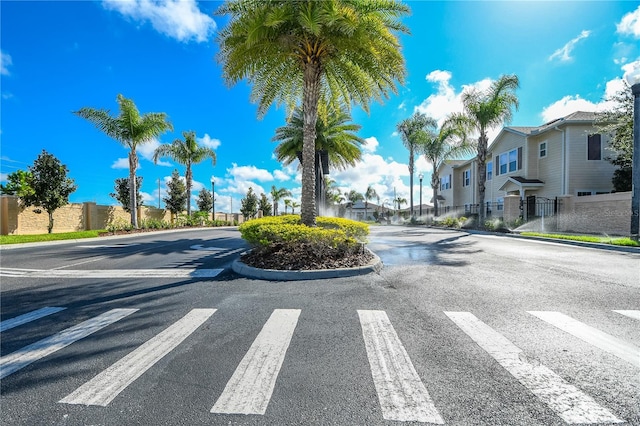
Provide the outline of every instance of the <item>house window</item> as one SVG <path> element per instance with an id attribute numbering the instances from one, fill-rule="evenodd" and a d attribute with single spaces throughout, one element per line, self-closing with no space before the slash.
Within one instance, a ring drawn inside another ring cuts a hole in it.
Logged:
<path id="1" fill-rule="evenodd" d="M 545 142 L 543 142 L 539 144 L 539 158 L 543 158 L 547 156 L 547 143 Z"/>
<path id="2" fill-rule="evenodd" d="M 488 161 L 486 171 L 487 169 L 487 180 L 492 180 L 493 172 L 493 162 L 489 162 Z"/>
<path id="3" fill-rule="evenodd" d="M 502 197 L 498 198 L 497 197 L 496 203 L 496 207 L 498 211 L 500 211 L 504 210 L 504 198 Z"/>
<path id="4" fill-rule="evenodd" d="M 500 175 L 518 170 L 520 168 L 519 165 L 520 162 L 518 148 L 513 150 L 500 154 L 498 158 L 499 164 L 498 170 Z"/>
<path id="5" fill-rule="evenodd" d="M 577 195 L 578 197 L 583 196 L 588 196 L 592 195 L 592 191 L 577 191 Z"/>
<path id="6" fill-rule="evenodd" d="M 451 188 L 451 175 L 449 175 L 442 177 L 440 180 L 441 184 L 440 185 L 440 190 L 446 190 Z"/>
<path id="7" fill-rule="evenodd" d="M 470 169 L 468 169 L 463 172 L 463 187 L 471 186 L 470 185 Z"/>
<path id="8" fill-rule="evenodd" d="M 602 153 L 601 134 L 593 134 L 588 136 L 588 160 L 602 160 Z"/>

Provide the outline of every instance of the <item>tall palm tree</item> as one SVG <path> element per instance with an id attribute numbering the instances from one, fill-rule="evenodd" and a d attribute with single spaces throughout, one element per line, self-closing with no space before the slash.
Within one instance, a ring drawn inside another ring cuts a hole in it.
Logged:
<path id="1" fill-rule="evenodd" d="M 349 202 L 350 207 L 351 211 L 351 218 L 353 218 L 353 206 L 356 202 L 364 200 L 364 196 L 360 193 L 355 190 L 350 190 L 346 198 Z"/>
<path id="2" fill-rule="evenodd" d="M 484 227 L 485 211 L 484 201 L 485 197 L 486 167 L 486 162 L 488 143 L 487 130 L 511 121 L 512 115 L 512 108 L 518 109 L 520 103 L 514 91 L 519 87 L 519 78 L 515 75 L 504 75 L 492 83 L 488 90 L 484 91 L 471 90 L 463 93 L 462 98 L 464 113 L 473 123 L 473 128 L 479 132 L 477 147 L 477 165 L 479 212 L 479 226 Z"/>
<path id="3" fill-rule="evenodd" d="M 214 166 L 216 162 L 216 153 L 212 148 L 198 145 L 196 139 L 196 135 L 194 131 L 183 131 L 184 140 L 180 139 L 176 139 L 170 144 L 164 144 L 157 147 L 152 158 L 156 164 L 158 159 L 166 156 L 185 166 L 186 170 L 185 175 L 187 198 L 187 214 L 191 216 L 191 190 L 193 178 L 192 171 L 192 165 L 199 163 L 208 158 L 212 160 Z"/>
<path id="4" fill-rule="evenodd" d="M 413 216 L 413 180 L 415 168 L 415 157 L 419 152 L 420 139 L 419 134 L 426 131 L 430 127 L 437 126 L 437 122 L 432 118 L 428 117 L 424 114 L 417 112 L 411 117 L 404 120 L 397 124 L 397 129 L 400 134 L 403 144 L 409 151 L 409 162 L 408 167 L 410 176 L 409 180 L 410 192 L 410 211 Z"/>
<path id="5" fill-rule="evenodd" d="M 317 1 L 313 0 L 290 1 L 286 0 L 230 0 L 218 9 L 217 14 L 229 15 L 229 23 L 218 35 L 220 50 L 217 58 L 223 65 L 223 77 L 232 84 L 246 78 L 252 85 L 251 99 L 258 102 L 258 113 L 261 117 L 274 102 L 286 105 L 291 112 L 297 104 L 302 106 L 303 124 L 301 222 L 314 227 L 316 214 L 315 197 L 315 153 L 316 127 L 319 105 L 332 105 L 335 110 L 340 103 L 347 105 L 360 104 L 366 112 L 371 99 L 381 100 L 396 92 L 395 82 L 403 82 L 406 70 L 397 33 L 408 33 L 408 29 L 398 20 L 409 12 L 409 7 L 397 0 L 381 0 L 374 2 L 359 2 L 344 0 Z"/>
<path id="6" fill-rule="evenodd" d="M 473 152 L 474 146 L 468 139 L 468 135 L 473 124 L 464 116 L 457 115 L 447 117 L 438 130 L 437 126 L 429 126 L 420 133 L 418 137 L 420 141 L 420 148 L 427 161 L 431 163 L 433 167 L 431 182 L 431 186 L 433 191 L 434 207 L 434 215 L 439 216 L 437 195 L 438 197 L 439 177 L 438 170 L 445 161 L 474 153 Z"/>
<path id="7" fill-rule="evenodd" d="M 369 185 L 364 195 L 365 203 L 365 220 L 367 219 L 367 215 L 368 201 L 379 196 L 373 187 Z"/>
<path id="8" fill-rule="evenodd" d="M 290 205 L 292 209 L 292 214 L 295 214 L 295 208 L 300 207 L 300 203 L 293 201 L 291 201 Z"/>
<path id="9" fill-rule="evenodd" d="M 111 116 L 109 110 L 84 107 L 73 113 L 92 123 L 108 136 L 116 140 L 128 148 L 130 197 L 130 203 L 131 223 L 134 228 L 138 228 L 137 213 L 138 203 L 136 197 L 137 192 L 136 183 L 136 172 L 139 162 L 136 150 L 138 146 L 148 142 L 169 130 L 173 130 L 172 124 L 168 120 L 166 113 L 148 113 L 141 116 L 136 106 L 132 100 L 118 93 L 117 100 L 120 112 L 118 116 Z"/>
<path id="10" fill-rule="evenodd" d="M 270 192 L 273 202 L 273 215 L 277 217 L 278 211 L 278 202 L 285 197 L 289 197 L 293 194 L 287 189 L 283 187 L 278 189 L 275 185 L 273 185 Z"/>
<path id="11" fill-rule="evenodd" d="M 284 200 L 285 210 L 285 214 L 287 214 L 287 209 L 290 205 L 291 207 L 292 200 L 290 199 L 286 199 Z"/>

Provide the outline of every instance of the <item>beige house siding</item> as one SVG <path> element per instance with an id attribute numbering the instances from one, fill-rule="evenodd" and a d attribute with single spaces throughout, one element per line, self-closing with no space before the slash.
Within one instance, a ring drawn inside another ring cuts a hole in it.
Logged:
<path id="1" fill-rule="evenodd" d="M 526 136 L 508 131 L 503 131 L 491 146 L 489 150 L 489 157 L 493 163 L 493 179 L 485 184 L 485 201 L 497 202 L 498 198 L 502 198 L 506 195 L 506 191 L 500 191 L 499 188 L 507 181 L 509 177 L 523 175 L 526 168 L 525 164 L 527 155 L 526 144 Z M 504 174 L 496 175 L 499 170 L 496 158 L 501 154 L 519 148 L 523 148 L 521 169 L 512 172 L 508 172 Z M 487 188 L 491 184 L 491 189 Z M 487 195 L 491 193 L 491 198 Z"/>
<path id="2" fill-rule="evenodd" d="M 614 189 L 611 180 L 616 167 L 605 159 L 610 152 L 607 148 L 609 143 L 609 139 L 606 135 L 602 135 L 602 141 L 601 160 L 588 160 L 588 135 L 596 130 L 591 126 L 574 126 L 567 128 L 567 139 L 570 149 L 568 155 L 568 174 L 567 195 L 577 195 L 578 191 L 588 191 L 608 193 Z"/>
<path id="3" fill-rule="evenodd" d="M 455 181 L 454 176 L 454 172 L 452 163 L 447 162 L 440 168 L 439 175 L 440 181 L 446 176 L 451 175 L 452 185 L 450 189 L 444 190 L 439 186 L 438 191 L 438 195 L 444 198 L 444 201 L 440 200 L 438 203 L 438 207 L 451 207 L 455 205 L 453 185 Z"/>
<path id="4" fill-rule="evenodd" d="M 528 143 L 529 147 L 528 152 L 531 156 L 529 162 L 529 174 L 524 177 L 530 179 L 538 179 L 544 182 L 544 187 L 536 191 L 526 192 L 533 195 L 550 198 L 563 194 L 562 190 L 563 170 L 562 164 L 563 160 L 562 131 L 551 130 L 542 134 L 542 135 L 530 137 Z M 539 158 L 540 143 L 546 142 L 547 155 L 543 158 Z"/>

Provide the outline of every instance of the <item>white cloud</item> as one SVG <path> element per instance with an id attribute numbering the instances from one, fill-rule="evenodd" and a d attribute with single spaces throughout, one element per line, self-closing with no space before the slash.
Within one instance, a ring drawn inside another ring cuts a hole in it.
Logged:
<path id="1" fill-rule="evenodd" d="M 291 179 L 291 178 L 288 174 L 281 170 L 275 170 L 273 173 L 274 178 L 279 181 L 287 181 Z"/>
<path id="2" fill-rule="evenodd" d="M 0 182 L 6 182 L 8 178 L 8 174 L 6 173 L 0 172 Z"/>
<path id="3" fill-rule="evenodd" d="M 622 69 L 624 72 L 624 76 L 625 80 L 631 79 L 633 81 L 638 81 L 640 78 L 640 59 L 623 66 Z"/>
<path id="4" fill-rule="evenodd" d="M 10 75 L 10 73 L 8 67 L 12 65 L 12 59 L 10 55 L 5 53 L 0 50 L 0 74 L 3 75 Z"/>
<path id="5" fill-rule="evenodd" d="M 158 146 L 160 146 L 160 142 L 154 137 L 152 140 L 146 143 L 138 145 L 135 151 L 140 154 L 143 158 L 149 161 L 153 162 L 153 157 L 154 153 Z M 171 163 L 158 159 L 157 165 L 169 167 L 174 166 Z"/>
<path id="6" fill-rule="evenodd" d="M 145 205 L 149 206 L 153 206 L 156 205 L 157 207 L 157 199 L 155 195 L 152 195 L 146 192 L 141 191 L 140 194 Z M 157 189 L 156 192 L 157 194 Z"/>
<path id="7" fill-rule="evenodd" d="M 104 9 L 114 10 L 127 17 L 139 22 L 150 22 L 154 29 L 163 34 L 182 42 L 187 42 L 193 40 L 200 42 L 207 41 L 216 29 L 216 25 L 213 19 L 199 10 L 195 0 L 131 0 L 127 1 L 119 0 L 106 0 L 102 2 Z"/>
<path id="8" fill-rule="evenodd" d="M 555 51 L 548 59 L 550 61 L 557 59 L 563 62 L 569 61 L 572 59 L 571 54 L 576 45 L 579 41 L 588 37 L 592 32 L 584 29 L 578 36 L 567 43 L 561 48 Z"/>
<path id="9" fill-rule="evenodd" d="M 379 145 L 379 143 L 376 137 L 368 137 L 370 138 L 365 138 L 365 142 L 366 142 L 362 147 L 363 151 L 371 153 L 374 153 Z"/>
<path id="10" fill-rule="evenodd" d="M 218 139 L 212 138 L 207 134 L 206 134 L 201 138 L 196 138 L 196 141 L 202 145 L 210 148 L 215 150 L 216 149 L 221 145 L 221 141 Z"/>
<path id="11" fill-rule="evenodd" d="M 128 158 L 119 158 L 112 164 L 111 168 L 116 169 L 129 169 L 129 163 Z"/>
<path id="12" fill-rule="evenodd" d="M 640 5 L 635 11 L 627 13 L 617 25 L 617 32 L 623 35 L 628 35 L 632 36 L 636 38 L 640 38 Z"/>
<path id="13" fill-rule="evenodd" d="M 239 166 L 235 163 L 232 163 L 232 168 L 227 169 L 227 173 L 235 179 L 248 180 L 252 180 L 254 179 L 258 181 L 263 182 L 273 181 L 274 179 L 273 175 L 268 171 L 264 169 L 259 169 L 254 166 Z"/>

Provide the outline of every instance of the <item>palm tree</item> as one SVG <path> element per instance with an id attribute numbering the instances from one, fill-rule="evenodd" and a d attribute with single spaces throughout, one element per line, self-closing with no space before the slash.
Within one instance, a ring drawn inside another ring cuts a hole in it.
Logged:
<path id="1" fill-rule="evenodd" d="M 136 183 L 136 171 L 139 162 L 136 150 L 138 146 L 149 142 L 163 133 L 173 128 L 165 113 L 148 113 L 141 116 L 136 106 L 132 100 L 118 93 L 117 98 L 120 112 L 118 116 L 112 117 L 108 110 L 84 107 L 73 113 L 91 122 L 108 136 L 118 141 L 128 148 L 130 197 L 131 226 L 138 228 L 137 213 L 138 203 L 136 197 L 137 192 Z"/>
<path id="2" fill-rule="evenodd" d="M 463 116 L 458 115 L 447 117 L 438 130 L 436 126 L 430 126 L 419 134 L 418 139 L 420 139 L 420 148 L 427 161 L 431 163 L 433 167 L 431 182 L 431 186 L 433 191 L 434 209 L 434 215 L 439 216 L 437 195 L 438 197 L 439 177 L 438 170 L 446 160 L 472 154 L 474 146 L 468 141 L 467 136 L 470 130 L 471 122 Z"/>
<path id="3" fill-rule="evenodd" d="M 292 214 L 295 214 L 295 208 L 300 207 L 300 203 L 293 201 L 291 201 L 290 205 L 292 209 Z"/>
<path id="4" fill-rule="evenodd" d="M 284 200 L 285 210 L 285 214 L 287 214 L 287 207 L 291 206 L 291 204 L 292 200 L 290 199 L 286 199 Z"/>
<path id="5" fill-rule="evenodd" d="M 473 122 L 473 128 L 479 132 L 479 137 L 477 145 L 478 180 L 479 226 L 484 227 L 485 211 L 484 202 L 485 198 L 486 164 L 488 141 L 487 130 L 511 121 L 512 115 L 512 108 L 518 109 L 519 103 L 515 91 L 519 86 L 519 78 L 515 75 L 504 75 L 492 83 L 488 90 L 483 92 L 472 90 L 464 92 L 462 98 L 464 113 Z"/>
<path id="6" fill-rule="evenodd" d="M 398 197 L 394 199 L 394 203 L 396 203 L 398 207 L 398 216 L 399 214 L 399 210 L 401 209 L 401 205 L 403 204 L 407 204 L 407 200 L 406 199 L 401 197 Z"/>
<path id="7" fill-rule="evenodd" d="M 283 187 L 277 189 L 275 185 L 273 185 L 270 192 L 273 202 L 273 215 L 277 217 L 278 211 L 278 204 L 279 200 L 285 198 L 283 197 L 288 197 L 292 196 L 292 192 Z"/>
<path id="8" fill-rule="evenodd" d="M 356 202 L 364 200 L 364 195 L 354 190 L 350 190 L 346 198 L 349 202 L 349 205 L 351 209 L 351 218 L 353 218 L 353 206 Z"/>
<path id="9" fill-rule="evenodd" d="M 416 153 L 420 151 L 419 147 L 420 141 L 419 134 L 430 127 L 437 126 L 437 122 L 424 114 L 416 112 L 413 116 L 400 122 L 397 126 L 397 131 L 400 133 L 402 141 L 405 146 L 409 151 L 409 162 L 408 167 L 410 176 L 410 180 L 409 184 L 410 188 L 410 211 L 413 216 L 413 188 L 414 164 Z"/>
<path id="10" fill-rule="evenodd" d="M 208 158 L 212 160 L 214 166 L 216 162 L 216 153 L 212 148 L 197 145 L 196 136 L 194 131 L 183 131 L 184 140 L 178 139 L 174 140 L 171 144 L 164 144 L 157 147 L 152 158 L 156 164 L 159 158 L 166 156 L 185 166 L 185 176 L 187 196 L 187 214 L 191 216 L 191 190 L 193 178 L 192 171 L 192 165 L 199 163 Z"/>
<path id="11" fill-rule="evenodd" d="M 379 196 L 373 187 L 369 185 L 364 195 L 365 203 L 365 220 L 367 219 L 367 215 L 368 201 Z"/>
<path id="12" fill-rule="evenodd" d="M 299 104 L 303 111 L 303 126 L 301 220 L 305 225 L 314 226 L 316 213 L 315 198 L 315 160 L 316 125 L 320 105 L 330 105 L 337 110 L 340 104 L 360 104 L 366 112 L 371 99 L 381 100 L 396 92 L 396 81 L 403 82 L 406 70 L 397 33 L 408 33 L 408 29 L 400 23 L 399 18 L 409 13 L 409 7 L 396 0 L 382 0 L 375 2 L 357 2 L 345 0 L 322 1 L 308 0 L 299 1 L 279 0 L 230 0 L 218 9 L 217 14 L 229 15 L 229 24 L 217 35 L 220 48 L 218 59 L 223 65 L 223 77 L 232 84 L 246 78 L 252 85 L 251 99 L 258 102 L 258 113 L 261 117 L 274 102 L 286 105 L 290 112 Z"/>

